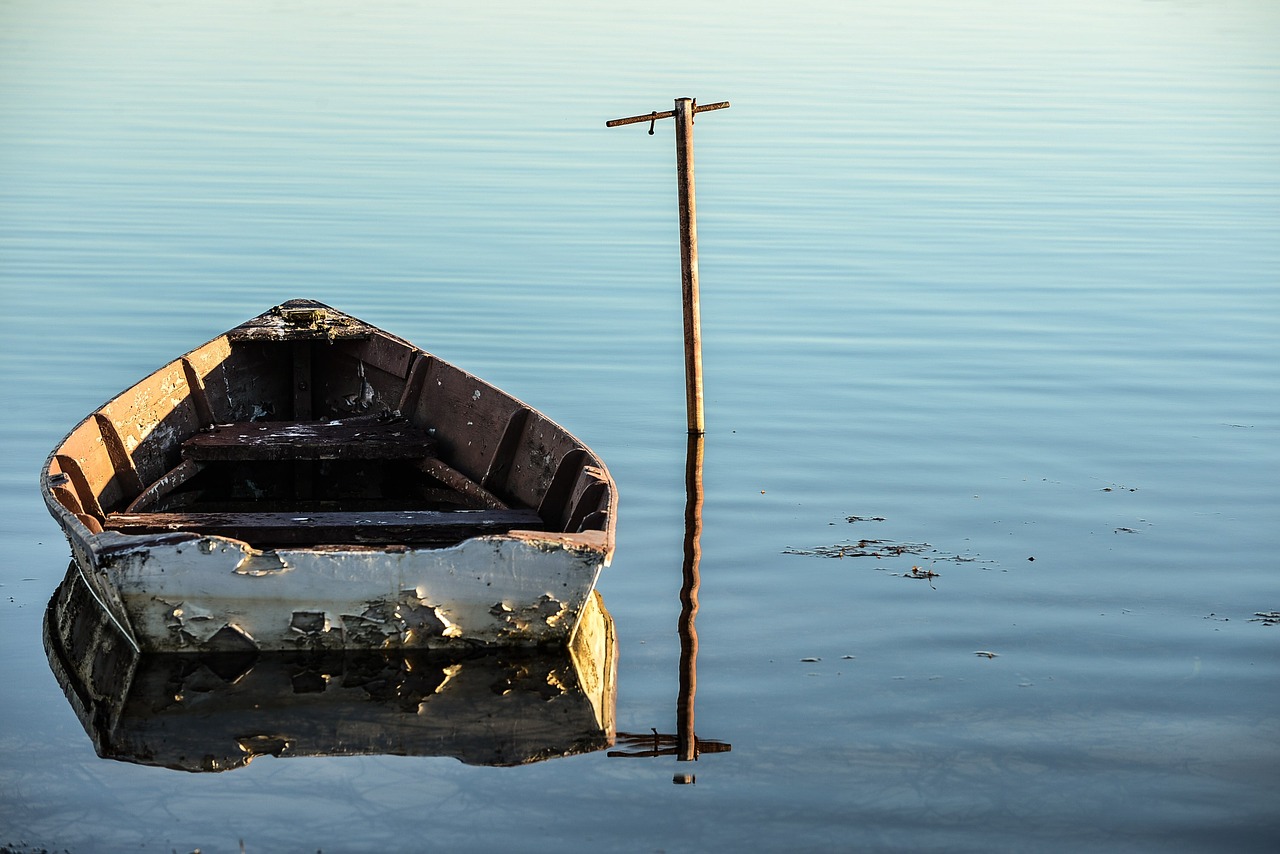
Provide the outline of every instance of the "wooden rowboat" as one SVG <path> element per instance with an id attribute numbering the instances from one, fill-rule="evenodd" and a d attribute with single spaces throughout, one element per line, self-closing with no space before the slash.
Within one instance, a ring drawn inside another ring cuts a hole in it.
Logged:
<path id="1" fill-rule="evenodd" d="M 177 358 L 91 413 L 50 454 L 41 477 L 46 504 L 65 532 L 85 584 L 138 651 L 170 651 L 326 648 L 425 648 L 456 645 L 538 645 L 566 643 L 614 548 L 617 490 L 603 462 L 562 427 L 492 385 L 384 331 L 315 301 L 293 299 Z"/>

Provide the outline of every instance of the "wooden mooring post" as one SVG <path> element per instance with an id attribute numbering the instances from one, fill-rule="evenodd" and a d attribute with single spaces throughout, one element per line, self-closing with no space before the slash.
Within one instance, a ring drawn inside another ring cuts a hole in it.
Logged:
<path id="1" fill-rule="evenodd" d="M 703 434 L 705 430 L 703 396 L 695 189 L 693 141 L 694 114 L 727 108 L 731 105 L 727 101 L 698 106 L 695 99 L 677 97 L 672 111 L 627 117 L 606 122 L 607 127 L 649 122 L 652 136 L 657 119 L 674 118 L 676 127 L 676 151 L 684 329 L 687 417 L 689 434 Z"/>

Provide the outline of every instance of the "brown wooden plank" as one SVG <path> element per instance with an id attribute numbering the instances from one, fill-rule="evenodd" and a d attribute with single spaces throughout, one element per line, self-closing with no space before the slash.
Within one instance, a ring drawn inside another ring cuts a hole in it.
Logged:
<path id="1" fill-rule="evenodd" d="M 264 461 L 310 459 L 420 459 L 434 455 L 435 441 L 426 432 L 404 421 L 384 423 L 353 419 L 348 421 L 246 422 L 216 426 L 212 430 L 194 435 L 183 444 L 183 455 L 189 459 L 209 461 Z"/>
<path id="2" fill-rule="evenodd" d="M 143 491 L 143 484 L 136 469 L 132 458 L 125 446 L 121 436 L 114 423 L 107 416 L 96 412 L 93 417 L 98 427 L 117 479 L 126 500 L 131 501 Z"/>
<path id="3" fill-rule="evenodd" d="M 52 493 L 62 506 L 73 514 L 78 515 L 84 514 L 84 510 L 78 499 L 72 490 L 63 485 L 51 486 Z"/>
<path id="4" fill-rule="evenodd" d="M 126 508 L 126 512 L 136 513 L 148 510 L 171 492 L 184 484 L 201 471 L 205 467 L 201 463 L 191 460 L 183 460 L 173 469 L 149 486 Z"/>
<path id="5" fill-rule="evenodd" d="M 214 423 L 212 412 L 203 380 L 194 364 L 189 358 L 183 357 L 181 363 L 190 393 L 191 401 L 197 414 L 201 428 L 205 428 Z"/>
<path id="6" fill-rule="evenodd" d="M 476 511 L 380 511 L 376 512 L 244 513 L 215 512 L 197 513 L 172 512 L 160 513 L 120 513 L 108 515 L 104 527 L 124 534 L 139 535 L 185 532 L 207 535 L 218 535 L 247 541 L 287 545 L 335 544 L 342 543 L 433 544 L 458 542 L 474 536 L 505 533 L 512 530 L 539 530 L 545 527 L 537 513 L 531 510 L 480 510 Z"/>
<path id="7" fill-rule="evenodd" d="M 227 389 L 226 370 L 231 351 L 231 346 L 225 335 L 211 341 L 183 357 L 184 369 L 190 367 L 187 379 L 202 429 L 216 423 L 226 423 L 236 419 L 230 413 L 232 405 L 227 394 L 210 394 L 210 389 Z"/>
<path id="8" fill-rule="evenodd" d="M 391 375 L 402 382 L 408 377 L 413 359 L 418 355 L 419 351 L 411 345 L 381 330 L 377 330 L 369 338 L 340 342 L 334 351 Z"/>
<path id="9" fill-rule="evenodd" d="M 437 458 L 427 458 L 417 462 L 417 468 L 464 496 L 490 509 L 505 509 L 509 506 L 493 494 Z"/>
<path id="10" fill-rule="evenodd" d="M 410 416 L 416 408 L 421 395 L 425 378 L 430 369 L 435 357 L 425 353 L 419 353 L 415 357 L 396 410 L 406 417 Z"/>
<path id="11" fill-rule="evenodd" d="M 121 484 L 115 475 L 115 471 L 96 419 L 91 417 L 77 426 L 57 450 L 55 459 L 58 469 L 72 477 L 72 482 L 81 504 L 86 511 L 102 517 L 102 508 L 124 509 L 134 496 L 125 498 Z"/>
<path id="12" fill-rule="evenodd" d="M 180 458 L 178 440 L 199 430 L 202 422 L 193 400 L 183 364 L 180 359 L 167 364 L 102 406 L 96 413 L 103 439 L 107 444 L 117 476 L 122 478 L 123 493 L 127 500 L 132 500 L 145 485 L 160 477 L 178 463 Z M 139 488 L 133 489 L 123 468 L 131 468 L 138 478 Z"/>
<path id="13" fill-rule="evenodd" d="M 60 453 L 55 456 L 55 465 L 58 470 L 69 477 L 74 492 L 84 511 L 100 519 L 105 515 L 79 462 L 73 457 Z"/>
<path id="14" fill-rule="evenodd" d="M 232 342 L 252 341 L 351 340 L 368 339 L 378 329 L 313 300 L 291 300 L 229 331 L 225 336 Z"/>
<path id="15" fill-rule="evenodd" d="M 575 484 L 579 480 L 588 452 L 582 448 L 573 448 L 560 459 L 551 482 L 543 495 L 539 508 L 539 513 L 543 518 L 551 520 L 560 520 L 566 517 L 567 506 Z"/>
<path id="16" fill-rule="evenodd" d="M 493 453 L 481 482 L 482 486 L 490 490 L 500 489 L 504 487 L 510 474 L 510 469 L 529 419 L 531 410 L 526 407 L 520 407 L 511 412 L 499 442 Z"/>
<path id="17" fill-rule="evenodd" d="M 609 493 L 609 484 L 603 477 L 600 469 L 590 466 L 585 466 L 579 480 L 579 484 L 575 487 L 576 493 L 568 504 L 572 509 L 565 524 L 565 530 L 572 532 L 580 532 L 587 529 L 588 520 L 598 520 L 600 513 L 607 512 Z"/>
<path id="18" fill-rule="evenodd" d="M 313 419 L 312 374 L 312 341 L 297 341 L 293 345 L 293 418 L 300 421 Z"/>
<path id="19" fill-rule="evenodd" d="M 487 482 L 483 480 L 513 411 L 523 406 L 505 393 L 441 360 L 435 360 L 424 382 L 423 400 L 412 414 L 414 421 L 434 430 L 434 434 L 440 439 L 440 456 L 452 466 L 505 500 L 505 484 Z M 524 497 L 520 503 L 528 506 L 537 502 Z"/>
<path id="20" fill-rule="evenodd" d="M 521 435 L 509 473 L 500 489 L 495 485 L 487 487 L 517 505 L 540 507 L 544 512 L 553 507 L 555 511 L 543 517 L 550 520 L 557 519 L 567 493 L 558 496 L 558 501 L 547 502 L 546 493 L 551 490 L 560 462 L 578 446 L 574 438 L 543 415 L 535 411 L 530 413 L 527 424 Z M 567 485 L 571 486 L 575 478 L 571 476 Z M 586 458 L 578 461 L 578 469 Z"/>

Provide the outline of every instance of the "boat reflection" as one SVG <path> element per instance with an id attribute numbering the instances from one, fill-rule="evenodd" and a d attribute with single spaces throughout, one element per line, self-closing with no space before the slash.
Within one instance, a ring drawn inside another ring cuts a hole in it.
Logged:
<path id="1" fill-rule="evenodd" d="M 45 646 L 51 668 L 102 758 L 190 771 L 221 771 L 237 768 L 264 754 L 282 757 L 384 754 L 452 757 L 471 765 L 511 766 L 604 749 L 615 742 L 617 644 L 613 622 L 597 592 L 592 596 L 569 647 L 549 651 L 509 649 L 480 651 L 137 654 L 88 591 L 73 563 L 45 614 Z"/>

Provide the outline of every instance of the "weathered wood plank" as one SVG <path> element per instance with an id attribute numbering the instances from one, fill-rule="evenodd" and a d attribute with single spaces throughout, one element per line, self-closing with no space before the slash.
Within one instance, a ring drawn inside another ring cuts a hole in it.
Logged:
<path id="1" fill-rule="evenodd" d="M 366 339 L 378 332 L 376 328 L 312 300 L 291 300 L 260 316 L 244 323 L 228 332 L 227 337 L 231 342 L 253 341 L 352 340 Z"/>
<path id="2" fill-rule="evenodd" d="M 381 511 L 375 512 L 249 513 L 212 512 L 118 513 L 108 515 L 104 527 L 124 534 L 139 535 L 181 532 L 225 536 L 250 542 L 302 545 L 352 543 L 424 544 L 454 543 L 478 535 L 505 533 L 512 530 L 540 530 L 545 527 L 537 512 L 530 510 L 482 510 L 478 511 Z"/>
<path id="3" fill-rule="evenodd" d="M 189 358 L 183 357 L 180 361 L 190 392 L 191 402 L 196 412 L 200 427 L 205 428 L 214 423 L 213 415 L 204 381 L 194 363 Z"/>
<path id="4" fill-rule="evenodd" d="M 313 419 L 312 372 L 312 342 L 300 341 L 293 343 L 293 418 L 300 421 Z"/>
<path id="5" fill-rule="evenodd" d="M 101 413 L 95 413 L 93 417 L 98 427 L 117 479 L 127 500 L 131 501 L 143 491 L 144 486 L 135 467 L 134 463 L 114 422 Z"/>
<path id="6" fill-rule="evenodd" d="M 481 481 L 482 486 L 491 490 L 504 487 L 509 475 L 520 441 L 529 419 L 530 411 L 527 407 L 519 407 L 511 413 Z"/>
<path id="7" fill-rule="evenodd" d="M 417 468 L 464 496 L 485 506 L 490 509 L 506 509 L 508 505 L 492 493 L 437 458 L 427 458 L 418 462 Z"/>
<path id="8" fill-rule="evenodd" d="M 367 338 L 340 342 L 334 350 L 403 381 L 408 377 L 412 361 L 419 351 L 407 343 L 376 329 L 374 334 Z"/>
<path id="9" fill-rule="evenodd" d="M 126 508 L 126 512 L 133 513 L 143 512 L 150 509 L 171 492 L 184 484 L 203 469 L 205 465 L 193 460 L 183 460 L 179 465 L 151 484 Z"/>
<path id="10" fill-rule="evenodd" d="M 54 468 L 50 468 L 53 475 L 55 467 L 58 473 L 65 474 L 69 479 L 74 493 L 85 512 L 100 519 L 105 515 L 91 486 L 80 464 L 75 458 L 65 454 L 57 454 L 54 459 Z"/>
<path id="11" fill-rule="evenodd" d="M 425 353 L 418 353 L 414 359 L 399 402 L 396 410 L 406 417 L 410 416 L 416 408 L 422 392 L 425 379 L 436 357 Z"/>
<path id="12" fill-rule="evenodd" d="M 461 472 L 501 497 L 506 497 L 503 483 L 486 481 L 484 477 L 513 412 L 523 405 L 505 393 L 441 360 L 435 360 L 424 381 L 423 399 L 411 415 L 414 422 L 432 430 L 434 435 L 440 439 L 440 457 Z M 526 505 L 535 503 L 524 499 Z"/>
<path id="13" fill-rule="evenodd" d="M 569 511 L 564 528 L 570 532 L 580 532 L 587 529 L 589 520 L 594 527 L 599 527 L 600 522 L 599 515 L 608 511 L 609 497 L 609 484 L 600 468 L 588 465 L 583 467 L 572 495 L 567 504 Z"/>
<path id="14" fill-rule="evenodd" d="M 216 426 L 212 430 L 194 435 L 183 444 L 183 455 L 188 459 L 210 461 L 265 461 L 311 459 L 419 459 L 435 455 L 435 441 L 424 431 L 406 422 L 379 423 L 362 421 L 246 422 Z"/>
<path id="15" fill-rule="evenodd" d="M 543 495 L 539 508 L 539 513 L 543 518 L 555 520 L 564 520 L 567 515 L 569 499 L 580 476 L 585 463 L 587 452 L 584 448 L 573 448 L 560 459 L 550 483 Z"/>
<path id="16" fill-rule="evenodd" d="M 130 501 L 141 489 L 132 489 L 129 476 L 123 473 L 123 467 L 131 468 L 143 486 L 158 478 L 179 462 L 179 441 L 200 429 L 201 420 L 192 396 L 183 363 L 180 358 L 157 370 L 100 408 L 95 414 L 111 455 L 117 476 L 123 478 L 124 491 Z"/>
<path id="17" fill-rule="evenodd" d="M 515 505 L 540 506 L 544 511 L 551 507 L 562 508 L 566 494 L 558 495 L 558 501 L 547 502 L 546 493 L 551 489 L 561 461 L 574 450 L 581 447 L 572 436 L 540 413 L 531 411 L 521 435 L 509 472 L 500 489 L 495 485 L 490 487 L 494 492 L 510 499 Z M 555 515 L 544 515 L 544 518 L 555 519 Z"/>

